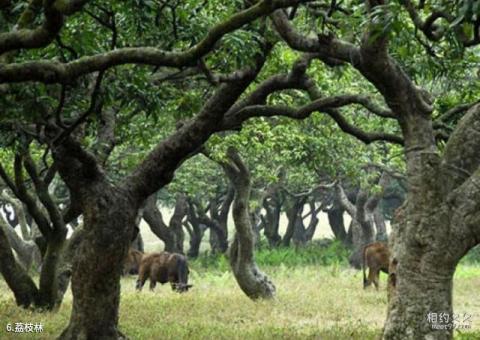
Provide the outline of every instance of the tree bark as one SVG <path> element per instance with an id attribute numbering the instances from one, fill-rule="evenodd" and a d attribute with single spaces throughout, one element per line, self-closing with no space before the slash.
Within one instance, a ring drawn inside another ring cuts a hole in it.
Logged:
<path id="1" fill-rule="evenodd" d="M 191 227 L 190 238 L 190 245 L 189 249 L 187 253 L 188 257 L 195 258 L 199 256 L 201 242 L 203 238 L 205 230 L 208 229 L 206 225 L 201 223 L 199 219 L 193 203 L 188 199 L 188 211 L 187 220 Z"/>
<path id="2" fill-rule="evenodd" d="M 50 310 L 57 307 L 56 303 L 61 300 L 58 296 L 59 288 L 58 277 L 59 271 L 59 266 L 63 252 L 63 248 L 65 241 L 65 235 L 59 234 L 54 238 L 49 240 L 47 244 L 47 249 L 42 263 L 42 267 L 40 275 L 38 306 L 45 308 Z"/>
<path id="3" fill-rule="evenodd" d="M 282 246 L 288 247 L 294 234 L 295 230 L 298 226 L 297 224 L 302 222 L 297 220 L 301 219 L 301 215 L 306 198 L 302 197 L 303 198 L 294 198 L 289 208 L 287 208 L 287 216 L 288 222 L 286 231 L 284 236 L 282 240 Z"/>
<path id="4" fill-rule="evenodd" d="M 254 257 L 254 235 L 250 221 L 249 208 L 249 202 L 251 186 L 250 175 L 247 168 L 236 151 L 229 149 L 228 154 L 230 162 L 224 165 L 224 169 L 235 189 L 235 196 L 233 204 L 233 216 L 236 232 L 230 251 L 230 263 L 235 277 L 242 291 L 251 299 L 266 298 L 272 298 L 275 294 L 275 286 L 265 274 L 260 271 L 255 262 Z"/>
<path id="5" fill-rule="evenodd" d="M 278 193 L 275 193 L 268 197 L 264 199 L 263 206 L 266 212 L 266 216 L 263 220 L 264 228 L 264 234 L 268 241 L 270 248 L 278 247 L 281 243 L 282 238 L 279 233 L 279 229 L 281 210 L 282 205 L 278 197 Z"/>
<path id="6" fill-rule="evenodd" d="M 334 205 L 334 206 L 327 211 L 328 221 L 335 238 L 347 246 L 351 245 L 347 238 L 347 232 L 345 227 L 343 215 L 344 211 L 343 209 Z"/>
<path id="7" fill-rule="evenodd" d="M 156 195 L 153 195 L 146 200 L 145 207 L 143 213 L 143 217 L 149 226 L 153 233 L 163 241 L 165 246 L 165 251 L 172 252 L 178 252 L 176 238 L 173 230 L 168 227 L 165 223 L 162 215 L 156 204 Z"/>
<path id="8" fill-rule="evenodd" d="M 210 244 L 212 253 L 223 253 L 227 251 L 228 247 L 228 214 L 233 200 L 234 194 L 233 188 L 229 187 L 221 205 L 220 206 L 218 202 L 218 198 L 213 198 L 210 202 L 210 219 L 212 220 L 209 225 L 212 227 L 210 231 Z M 203 217 L 204 218 L 208 217 L 205 214 Z"/>
<path id="9" fill-rule="evenodd" d="M 95 195 L 89 194 L 89 199 L 82 202 L 84 217 L 84 233 L 83 238 L 73 262 L 72 291 L 74 298 L 72 312 L 68 326 L 61 335 L 59 339 L 121 339 L 125 338 L 118 328 L 118 310 L 120 298 L 120 278 L 123 267 L 123 261 L 126 256 L 132 239 L 138 207 L 135 202 L 130 199 L 129 193 L 113 187 L 102 181 L 90 189 Z"/>
<path id="10" fill-rule="evenodd" d="M 0 219 L 0 271 L 7 284 L 14 294 L 17 305 L 21 306 L 26 308 L 37 303 L 38 295 L 38 291 L 35 284 L 22 267 L 18 265 L 12 252 L 10 244 L 4 230 L 11 227 L 6 225 L 2 219 Z"/>
<path id="11" fill-rule="evenodd" d="M 378 207 L 373 211 L 373 216 L 376 228 L 376 240 L 379 241 L 387 241 L 388 239 L 386 227 L 385 218 L 380 208 Z"/>
<path id="12" fill-rule="evenodd" d="M 315 233 L 319 220 L 317 214 L 321 210 L 321 206 L 318 208 L 315 207 L 315 199 L 312 199 L 309 204 L 310 208 L 310 212 L 307 215 L 303 216 L 300 215 L 298 219 L 297 219 L 295 231 L 293 236 L 293 240 L 296 246 L 302 247 L 306 245 L 307 243 L 311 241 Z M 311 217 L 309 223 L 307 227 L 305 227 L 304 221 L 307 217 Z"/>
<path id="13" fill-rule="evenodd" d="M 455 264 L 449 256 L 445 256 L 445 250 L 448 246 L 439 248 L 441 238 L 445 242 L 445 235 L 430 240 L 431 244 L 426 247 L 426 252 L 420 244 L 410 244 L 412 235 L 408 235 L 409 222 L 403 210 L 392 225 L 392 231 L 389 244 L 391 254 L 388 294 L 389 302 L 386 322 L 384 328 L 384 339 L 416 339 L 420 337 L 426 339 L 451 339 L 453 335 L 453 329 L 436 329 L 434 323 L 428 318 L 433 314 L 438 315 L 444 313 L 450 317 L 450 323 L 453 316 L 452 298 L 453 276 L 455 269 Z M 436 212 L 437 217 L 431 217 L 427 220 L 423 220 L 421 224 L 428 223 L 428 227 L 435 226 L 436 233 L 441 234 L 448 226 L 448 212 L 439 206 Z"/>
<path id="14" fill-rule="evenodd" d="M 37 245 L 33 241 L 29 240 L 27 241 L 22 239 L 16 232 L 13 228 L 4 228 L 4 231 L 7 237 L 12 248 L 15 252 L 20 263 L 27 272 L 31 269 L 32 265 L 37 269 L 41 262 L 41 254 Z M 2 220 L 0 223 L 4 224 Z"/>
<path id="15" fill-rule="evenodd" d="M 184 234 L 182 220 L 186 216 L 187 212 L 187 205 L 186 196 L 182 194 L 179 194 L 176 199 L 176 203 L 173 215 L 170 220 L 169 227 L 173 232 L 175 241 L 175 248 L 178 253 L 184 254 L 184 240 L 185 236 Z"/>

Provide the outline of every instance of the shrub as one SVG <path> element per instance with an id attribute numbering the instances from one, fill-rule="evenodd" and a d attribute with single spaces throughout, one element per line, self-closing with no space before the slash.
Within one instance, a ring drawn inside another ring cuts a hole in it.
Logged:
<path id="1" fill-rule="evenodd" d="M 256 262 L 260 266 L 282 266 L 292 267 L 310 265 L 320 265 L 324 266 L 335 265 L 348 265 L 348 261 L 349 251 L 341 242 L 327 239 L 317 240 L 303 247 L 296 247 L 262 248 L 255 253 Z M 216 255 L 205 253 L 200 255 L 197 259 L 191 261 L 191 266 L 198 271 L 207 270 L 227 271 L 229 268 L 228 258 L 224 255 Z"/>

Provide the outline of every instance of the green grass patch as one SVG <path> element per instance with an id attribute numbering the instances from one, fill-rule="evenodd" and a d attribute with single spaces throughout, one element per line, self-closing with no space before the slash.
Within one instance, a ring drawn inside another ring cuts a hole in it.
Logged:
<path id="1" fill-rule="evenodd" d="M 153 293 L 146 289 L 139 294 L 134 289 L 136 277 L 122 278 L 122 296 L 120 314 L 120 329 L 132 339 L 322 339 L 375 339 L 381 332 L 387 307 L 386 286 L 386 275 L 381 275 L 381 287 L 378 292 L 373 289 L 363 290 L 361 272 L 339 265 L 320 266 L 312 265 L 293 267 L 286 264 L 275 266 L 266 266 L 262 268 L 276 284 L 277 296 L 275 300 L 252 302 L 239 289 L 230 271 L 192 270 L 191 280 L 194 285 L 193 289 L 185 294 L 173 293 L 168 285 L 158 286 Z M 0 339 L 52 339 L 59 335 L 68 322 L 72 301 L 71 292 L 66 297 L 65 302 L 57 313 L 38 313 L 17 307 L 4 281 L 0 281 Z M 457 313 L 467 313 L 472 315 L 472 330 L 455 333 L 457 339 L 480 339 L 480 307 L 476 298 L 480 281 L 479 277 L 472 274 L 476 269 L 460 266 L 454 280 L 454 308 Z M 4 332 L 7 322 L 42 322 L 45 333 L 20 335 Z"/>
<path id="2" fill-rule="evenodd" d="M 255 252 L 255 258 L 258 265 L 262 267 L 272 267 L 281 266 L 294 267 L 314 265 L 323 266 L 334 266 L 339 267 L 348 265 L 349 250 L 343 246 L 341 242 L 326 240 L 316 240 L 309 245 L 299 248 L 289 247 L 267 248 L 265 246 Z M 228 258 L 224 255 L 216 255 L 205 252 L 196 259 L 190 261 L 190 266 L 197 271 L 215 271 L 224 272 L 229 271 L 229 267 Z"/>
<path id="3" fill-rule="evenodd" d="M 120 311 L 120 329 L 132 339 L 298 339 L 376 339 L 380 334 L 386 315 L 387 302 L 386 287 L 386 275 L 381 274 L 380 290 L 363 289 L 361 272 L 348 267 L 346 250 L 337 243 L 326 244 L 321 242 L 301 249 L 285 248 L 259 250 L 256 256 L 260 268 L 268 274 L 277 287 L 277 295 L 274 300 L 253 302 L 242 293 L 231 273 L 225 256 L 204 255 L 191 262 L 191 283 L 195 286 L 186 294 L 173 293 L 168 285 L 158 286 L 154 292 L 145 289 L 140 293 L 135 291 L 136 276 L 122 278 L 122 291 Z M 42 313 L 18 308 L 4 281 L 0 278 L 0 339 L 55 339 L 68 324 L 72 303 L 71 291 L 67 293 L 64 304 L 57 313 Z M 480 339 L 480 304 L 477 298 L 480 285 L 480 266 L 470 263 L 458 265 L 454 280 L 454 309 L 456 313 L 472 315 L 471 329 L 455 333 L 455 340 Z M 43 323 L 44 332 L 40 334 L 21 334 L 5 333 L 6 324 L 17 322 Z"/>

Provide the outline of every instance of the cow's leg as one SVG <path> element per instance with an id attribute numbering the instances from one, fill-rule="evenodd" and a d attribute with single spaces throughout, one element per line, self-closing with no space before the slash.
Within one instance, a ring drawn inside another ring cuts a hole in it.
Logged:
<path id="1" fill-rule="evenodd" d="M 168 277 L 168 281 L 170 282 L 172 290 L 174 290 L 174 291 L 178 289 L 177 284 L 178 286 L 178 279 L 176 275 L 170 274 Z"/>
<path id="2" fill-rule="evenodd" d="M 156 280 L 152 278 L 150 278 L 150 285 L 149 287 L 151 291 L 153 291 L 156 285 Z"/>
<path id="3" fill-rule="evenodd" d="M 141 271 L 138 277 L 136 284 L 136 289 L 139 291 L 141 291 L 144 285 L 147 278 L 147 275 L 146 277 L 145 272 Z"/>
<path id="4" fill-rule="evenodd" d="M 375 269 L 371 267 L 369 267 L 368 277 L 366 283 L 364 283 L 364 288 L 365 288 L 369 287 L 373 282 L 374 284 L 375 270 Z"/>
<path id="5" fill-rule="evenodd" d="M 373 279 L 373 283 L 374 283 L 376 289 L 378 290 L 379 286 L 379 275 L 380 271 L 378 269 L 374 271 Z"/>

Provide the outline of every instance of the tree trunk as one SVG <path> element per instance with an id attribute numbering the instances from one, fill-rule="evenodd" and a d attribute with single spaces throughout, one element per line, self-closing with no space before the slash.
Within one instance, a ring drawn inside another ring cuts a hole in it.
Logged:
<path id="1" fill-rule="evenodd" d="M 392 231 L 389 245 L 391 254 L 388 294 L 389 299 L 388 316 L 384 329 L 384 339 L 452 339 L 453 329 L 448 326 L 441 330 L 446 324 L 441 322 L 437 323 L 433 322 L 433 314 L 439 320 L 440 314 L 448 315 L 449 319 L 447 323 L 451 323 L 453 315 L 452 302 L 452 290 L 455 265 L 444 253 L 444 247 L 440 248 L 434 244 L 445 239 L 445 235 L 431 239 L 427 251 L 418 243 L 413 243 L 408 239 L 413 235 L 408 235 L 405 217 L 401 210 L 398 222 L 392 224 Z M 436 231 L 439 235 L 443 232 L 448 216 L 424 219 L 421 223 L 427 223 L 429 228 L 435 226 Z M 439 226 L 444 227 L 436 229 Z"/>
<path id="2" fill-rule="evenodd" d="M 304 225 L 303 220 L 301 216 L 297 216 L 299 217 L 295 219 L 295 223 L 294 232 L 292 238 L 295 247 L 303 247 L 305 246 L 307 242 L 306 235 L 306 229 Z"/>
<path id="3" fill-rule="evenodd" d="M 249 202 L 251 185 L 249 172 L 245 165 L 236 152 L 229 148 L 228 155 L 231 163 L 224 165 L 224 169 L 235 188 L 235 196 L 233 204 L 233 216 L 236 232 L 230 251 L 230 263 L 235 277 L 242 291 L 251 299 L 266 298 L 272 298 L 275 293 L 275 286 L 264 273 L 259 270 L 254 260 L 254 235 L 250 221 L 249 208 Z"/>
<path id="4" fill-rule="evenodd" d="M 199 223 L 200 224 L 194 224 L 192 225 L 193 233 L 191 234 L 190 241 L 190 247 L 187 254 L 189 258 L 194 258 L 198 257 L 200 251 L 200 247 L 202 239 L 203 239 L 204 233 L 207 227 L 203 224 Z"/>
<path id="5" fill-rule="evenodd" d="M 345 228 L 344 219 L 343 217 L 344 211 L 342 208 L 333 206 L 335 207 L 330 208 L 327 212 L 329 224 L 334 235 L 335 239 L 339 240 L 343 244 L 349 246 L 351 245 L 347 238 L 347 232 Z"/>
<path id="6" fill-rule="evenodd" d="M 355 204 L 350 201 L 341 185 L 337 184 L 336 196 L 338 200 L 344 209 L 348 212 L 352 219 L 352 221 L 350 225 L 349 234 L 351 233 L 351 237 L 353 248 L 352 254 L 349 258 L 349 264 L 355 268 L 360 269 L 362 264 L 362 260 L 363 248 L 368 244 L 374 242 L 375 238 L 375 232 L 373 224 L 373 218 L 370 208 L 378 203 L 378 200 L 368 199 L 367 191 L 361 190 L 357 193 Z"/>
<path id="7" fill-rule="evenodd" d="M 228 249 L 228 236 L 224 227 L 223 227 L 216 221 L 212 219 L 207 220 L 202 220 L 209 228 L 210 232 L 209 233 L 209 240 L 212 254 L 225 253 Z"/>
<path id="8" fill-rule="evenodd" d="M 165 246 L 165 251 L 173 252 L 177 252 L 175 237 L 173 231 L 164 223 L 162 215 L 156 204 L 156 195 L 153 195 L 146 200 L 145 207 L 143 213 L 143 217 L 146 222 L 149 226 L 153 233 L 163 241 Z"/>
<path id="9" fill-rule="evenodd" d="M 143 253 L 144 251 L 144 244 L 142 236 L 140 230 L 137 235 L 131 245 L 131 247 Z"/>
<path id="10" fill-rule="evenodd" d="M 20 263 L 27 273 L 33 265 L 37 269 L 41 262 L 41 254 L 39 249 L 37 245 L 33 241 L 29 240 L 27 241 L 22 239 L 16 232 L 13 228 L 7 227 L 9 228 L 4 228 L 4 231 L 12 248 L 15 252 Z M 0 221 L 3 225 L 3 221 Z"/>
<path id="11" fill-rule="evenodd" d="M 311 242 L 314 236 L 319 222 L 318 215 L 318 211 L 312 210 L 309 224 L 306 229 L 305 233 L 305 237 L 307 242 Z"/>
<path id="12" fill-rule="evenodd" d="M 22 267 L 18 265 L 13 254 L 7 237 L 4 230 L 6 228 L 11 228 L 5 224 L 2 218 L 0 221 L 0 271 L 7 284 L 14 294 L 17 305 L 27 308 L 31 305 L 36 304 L 38 296 L 38 291 L 35 284 Z"/>
<path id="13" fill-rule="evenodd" d="M 264 228 L 264 234 L 268 241 L 270 248 L 278 247 L 281 243 L 282 238 L 279 234 L 279 229 L 281 210 L 281 204 L 279 203 L 277 198 L 272 198 L 270 200 L 265 198 L 263 205 L 266 212 L 266 216 L 263 220 Z"/>
<path id="14" fill-rule="evenodd" d="M 301 212 L 303 211 L 303 207 L 305 202 L 305 198 L 295 198 L 292 203 L 291 207 L 287 208 L 287 215 L 288 223 L 286 231 L 284 236 L 282 240 L 282 246 L 288 247 L 293 236 L 296 228 L 298 227 L 297 223 L 298 223 L 297 219 L 301 219 Z"/>
<path id="15" fill-rule="evenodd" d="M 388 238 L 387 233 L 385 219 L 380 207 L 378 207 L 373 211 L 373 216 L 376 228 L 376 240 L 379 241 L 387 241 Z"/>
<path id="16" fill-rule="evenodd" d="M 209 238 L 212 253 L 225 253 L 228 248 L 228 213 L 233 199 L 234 193 L 233 188 L 229 188 L 221 206 L 218 202 L 218 198 L 215 198 L 210 201 L 210 223 L 206 223 L 210 228 L 210 240 Z M 205 214 L 203 218 L 207 217 Z"/>
<path id="17" fill-rule="evenodd" d="M 63 300 L 64 296 L 69 284 L 72 273 L 72 267 L 74 258 L 79 248 L 80 244 L 83 239 L 84 235 L 84 230 L 82 225 L 78 225 L 73 233 L 66 243 L 59 266 L 57 277 L 57 286 L 58 288 L 56 305 L 60 306 Z"/>
<path id="18" fill-rule="evenodd" d="M 60 337 L 60 339 L 121 339 L 125 338 L 118 329 L 118 315 L 120 296 L 120 279 L 123 267 L 123 263 L 128 251 L 133 235 L 138 206 L 129 199 L 129 194 L 119 189 L 115 189 L 103 182 L 90 190 L 97 195 L 88 195 L 82 203 L 84 215 L 84 233 L 83 238 L 73 262 L 72 288 L 73 298 L 73 306 L 69 324 Z"/>
<path id="19" fill-rule="evenodd" d="M 375 232 L 374 232 L 372 216 L 370 215 L 367 220 L 361 223 L 356 219 L 352 221 L 351 227 L 352 229 L 352 237 L 353 251 L 349 259 L 350 265 L 357 269 L 361 269 L 362 261 L 363 248 L 367 245 L 375 241 Z"/>
<path id="20" fill-rule="evenodd" d="M 260 217 L 260 209 L 258 208 L 254 210 L 254 211 L 250 213 L 250 221 L 254 235 L 254 241 L 255 247 L 257 250 L 260 246 L 261 240 L 261 236 L 260 232 L 262 227 L 262 225 Z"/>
<path id="21" fill-rule="evenodd" d="M 184 234 L 182 220 L 186 216 L 187 212 L 187 203 L 186 196 L 182 194 L 179 194 L 176 199 L 176 203 L 174 211 L 169 223 L 169 227 L 172 231 L 175 237 L 175 248 L 178 253 L 184 254 L 184 240 L 185 236 Z"/>
<path id="22" fill-rule="evenodd" d="M 197 214 L 194 206 L 192 202 L 188 199 L 188 209 L 187 222 L 191 225 L 190 240 L 190 247 L 187 254 L 189 258 L 195 258 L 199 256 L 201 242 L 203 238 L 205 230 L 208 229 L 206 225 L 201 223 Z"/>
<path id="23" fill-rule="evenodd" d="M 59 290 L 58 279 L 58 273 L 59 265 L 63 252 L 63 246 L 65 242 L 65 235 L 57 234 L 54 239 L 48 241 L 47 248 L 42 264 L 39 286 L 39 296 L 37 306 L 50 310 L 58 306 L 56 304 L 59 300 L 58 294 Z"/>

